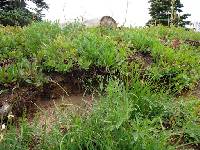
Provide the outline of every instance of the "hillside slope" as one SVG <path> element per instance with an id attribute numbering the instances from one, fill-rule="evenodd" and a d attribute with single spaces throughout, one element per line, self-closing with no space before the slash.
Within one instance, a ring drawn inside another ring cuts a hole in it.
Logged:
<path id="1" fill-rule="evenodd" d="M 6 123 L 7 129 L 2 129 L 0 136 L 0 149 L 113 149 L 200 149 L 200 107 L 199 96 L 200 66 L 200 33 L 195 32 L 173 27 L 169 28 L 161 26 L 146 28 L 103 28 L 97 27 L 89 28 L 77 23 L 70 24 L 62 28 L 57 24 L 46 22 L 34 23 L 24 28 L 16 27 L 0 27 L 0 105 L 2 109 L 5 104 L 12 105 L 12 110 L 15 120 L 12 124 L 5 114 L 1 114 L 1 123 Z M 97 98 L 93 100 L 89 107 L 82 107 L 71 111 L 66 103 L 57 109 L 56 118 L 58 119 L 51 124 L 45 124 L 41 127 L 38 122 L 28 122 L 25 116 L 20 122 L 18 117 L 22 117 L 25 109 L 27 113 L 33 113 L 32 109 L 35 102 L 41 99 L 45 99 L 49 101 L 57 99 L 58 100 L 69 94 L 73 95 L 78 92 L 80 94 L 92 95 L 94 92 Z M 51 125 L 51 130 L 47 127 Z"/>

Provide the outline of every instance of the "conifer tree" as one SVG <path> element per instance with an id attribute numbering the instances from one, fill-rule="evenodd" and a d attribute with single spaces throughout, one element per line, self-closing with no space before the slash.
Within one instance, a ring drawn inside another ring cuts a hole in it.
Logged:
<path id="1" fill-rule="evenodd" d="M 147 25 L 156 25 L 161 24 L 165 26 L 168 26 L 173 25 L 178 26 L 185 27 L 185 26 L 190 24 L 190 21 L 186 21 L 186 19 L 191 15 L 189 14 L 182 14 L 182 8 L 184 7 L 180 0 L 149 0 L 150 5 L 149 12 L 149 13 L 152 18 L 147 22 Z"/>
<path id="2" fill-rule="evenodd" d="M 43 17 L 42 10 L 44 9 L 48 9 L 48 5 L 43 1 L 45 0 L 28 0 L 32 2 L 36 5 L 36 8 L 32 11 L 30 11 L 32 10 L 27 8 L 27 1 L 25 0 L 1 0 L 0 3 L 0 24 L 5 25 L 3 26 L 9 25 L 13 26 L 16 25 L 23 26 L 28 24 L 32 22 L 33 20 L 40 21 L 42 20 L 42 15 Z"/>

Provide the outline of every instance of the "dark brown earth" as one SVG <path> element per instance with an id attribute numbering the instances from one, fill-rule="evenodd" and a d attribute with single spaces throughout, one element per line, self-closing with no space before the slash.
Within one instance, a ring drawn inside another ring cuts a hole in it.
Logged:
<path id="1" fill-rule="evenodd" d="M 153 57 L 149 54 L 151 53 L 146 52 L 148 53 L 140 52 L 136 52 L 134 53 L 130 55 L 129 54 L 128 61 L 129 63 L 134 62 L 141 62 L 138 64 L 142 64 L 141 68 L 145 69 L 144 70 L 148 68 L 153 62 Z"/>

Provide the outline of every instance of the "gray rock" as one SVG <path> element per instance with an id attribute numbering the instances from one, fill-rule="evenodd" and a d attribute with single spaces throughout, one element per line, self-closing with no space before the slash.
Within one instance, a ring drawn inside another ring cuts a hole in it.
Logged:
<path id="1" fill-rule="evenodd" d="M 2 107 L 0 107 L 0 118 L 6 117 L 11 111 L 12 108 L 11 105 L 6 102 L 4 102 Z"/>
<path id="2" fill-rule="evenodd" d="M 84 21 L 83 24 L 87 26 L 88 27 L 95 27 L 100 25 L 100 20 L 96 18 L 94 19 L 92 19 Z"/>

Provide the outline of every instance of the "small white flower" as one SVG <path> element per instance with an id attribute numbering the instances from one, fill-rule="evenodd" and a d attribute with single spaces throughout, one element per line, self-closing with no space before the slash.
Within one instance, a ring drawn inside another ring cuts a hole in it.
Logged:
<path id="1" fill-rule="evenodd" d="M 1 131 L 5 130 L 6 127 L 5 124 L 2 124 L 1 129 Z"/>
<path id="2" fill-rule="evenodd" d="M 13 116 L 15 115 L 10 114 L 9 113 L 8 118 L 9 120 L 15 117 Z"/>

